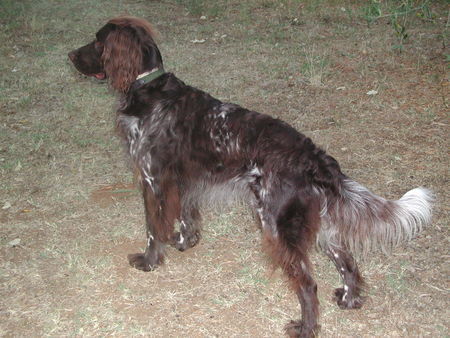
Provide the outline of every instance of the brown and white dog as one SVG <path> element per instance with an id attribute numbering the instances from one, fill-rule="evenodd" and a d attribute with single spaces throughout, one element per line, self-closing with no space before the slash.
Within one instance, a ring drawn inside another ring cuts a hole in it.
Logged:
<path id="1" fill-rule="evenodd" d="M 97 32 L 93 42 L 69 53 L 69 58 L 81 73 L 101 79 L 107 78 L 112 88 L 120 93 L 120 106 L 117 113 L 117 129 L 124 142 L 142 187 L 147 230 L 147 245 L 144 253 L 131 254 L 128 258 L 131 265 L 143 271 L 153 270 L 164 261 L 164 246 L 169 243 L 182 251 L 199 243 L 201 229 L 199 207 L 206 201 L 215 200 L 220 203 L 229 195 L 238 197 L 248 202 L 260 223 L 263 239 L 274 262 L 283 269 L 301 304 L 302 319 L 288 323 L 285 331 L 292 337 L 313 337 L 318 331 L 318 311 L 317 286 L 311 275 L 312 267 L 307 254 L 316 243 L 333 262 L 345 284 L 335 291 L 335 299 L 341 309 L 361 308 L 363 301 L 361 294 L 363 282 L 352 253 L 365 253 L 374 248 L 388 248 L 410 239 L 431 221 L 432 193 L 424 188 L 413 189 L 396 201 L 386 200 L 374 194 L 342 173 L 337 161 L 315 145 L 311 140 L 280 120 L 228 103 L 224 103 L 197 89 L 186 85 L 173 74 L 164 72 L 162 58 L 154 39 L 154 31 L 147 21 L 131 17 L 119 17 L 111 20 Z M 175 222 L 179 222 L 181 228 L 176 233 L 174 229 Z"/>

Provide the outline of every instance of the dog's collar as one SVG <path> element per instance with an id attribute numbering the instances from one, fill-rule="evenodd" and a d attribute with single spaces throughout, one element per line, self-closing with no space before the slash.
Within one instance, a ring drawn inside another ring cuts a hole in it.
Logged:
<path id="1" fill-rule="evenodd" d="M 152 71 L 145 72 L 137 76 L 136 81 L 141 85 L 148 83 L 164 74 L 165 74 L 165 72 L 163 68 Z"/>

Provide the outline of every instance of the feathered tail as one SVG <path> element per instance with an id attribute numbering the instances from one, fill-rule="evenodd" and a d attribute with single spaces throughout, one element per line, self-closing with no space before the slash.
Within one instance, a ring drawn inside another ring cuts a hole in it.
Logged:
<path id="1" fill-rule="evenodd" d="M 339 197 L 329 198 L 326 194 L 322 194 L 322 210 L 321 214 L 322 224 L 318 239 L 319 247 L 344 247 L 354 253 L 363 255 L 372 250 L 381 249 L 385 252 L 403 242 L 410 240 L 425 226 L 431 223 L 433 195 L 430 190 L 421 187 L 409 191 L 398 200 L 394 201 L 387 200 L 372 193 L 368 189 L 349 179 L 344 179 L 341 184 Z"/>

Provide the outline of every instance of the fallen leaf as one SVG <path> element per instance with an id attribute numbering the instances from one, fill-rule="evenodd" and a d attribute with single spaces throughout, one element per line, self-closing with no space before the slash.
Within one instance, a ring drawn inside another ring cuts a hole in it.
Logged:
<path id="1" fill-rule="evenodd" d="M 9 246 L 14 247 L 18 246 L 20 244 L 21 240 L 20 238 L 17 238 L 9 242 L 8 243 Z"/>
<path id="2" fill-rule="evenodd" d="M 200 44 L 206 42 L 206 40 L 204 39 L 199 39 L 201 40 L 195 39 L 190 41 L 193 43 Z"/>

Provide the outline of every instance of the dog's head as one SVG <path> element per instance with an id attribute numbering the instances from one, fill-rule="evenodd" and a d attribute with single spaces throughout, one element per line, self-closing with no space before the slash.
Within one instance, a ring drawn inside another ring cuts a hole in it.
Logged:
<path id="1" fill-rule="evenodd" d="M 118 17 L 111 20 L 97 32 L 95 40 L 84 46 L 72 51 L 68 54 L 76 69 L 83 74 L 101 79 L 107 78 L 114 89 L 122 93 L 126 93 L 139 74 L 156 69 L 162 69 L 163 65 L 161 55 L 154 40 L 155 32 L 149 23 L 144 20 L 132 17 Z"/>

